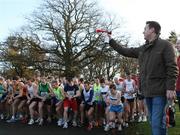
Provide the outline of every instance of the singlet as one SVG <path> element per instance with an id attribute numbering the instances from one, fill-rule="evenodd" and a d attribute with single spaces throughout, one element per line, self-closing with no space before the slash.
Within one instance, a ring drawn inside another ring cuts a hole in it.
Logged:
<path id="1" fill-rule="evenodd" d="M 48 83 L 44 84 L 40 83 L 39 86 L 39 87 L 38 91 L 40 96 L 45 97 L 45 96 L 48 97 L 49 95 L 49 84 Z"/>
<path id="2" fill-rule="evenodd" d="M 83 95 L 84 99 L 83 99 L 85 102 L 89 100 L 91 96 L 92 96 L 92 97 L 91 101 L 90 101 L 87 103 L 92 105 L 93 99 L 93 95 L 90 94 L 93 94 L 93 89 L 91 88 L 88 90 L 83 89 Z"/>
<path id="3" fill-rule="evenodd" d="M 12 92 L 13 91 L 13 87 L 12 84 L 7 84 L 7 90 L 8 92 Z"/>
<path id="4" fill-rule="evenodd" d="M 100 89 L 102 97 L 102 100 L 105 101 L 106 99 L 106 95 L 109 90 L 109 86 L 107 85 L 106 84 L 103 88 L 101 85 Z"/>
<path id="5" fill-rule="evenodd" d="M 79 89 L 77 85 L 72 85 L 72 86 L 68 84 L 66 84 L 64 88 L 64 91 L 67 92 L 68 95 L 72 97 L 77 93 L 75 92 L 79 90 Z"/>
<path id="6" fill-rule="evenodd" d="M 14 88 L 13 86 L 14 95 L 19 95 L 20 91 L 20 88 L 18 83 L 17 86 L 16 84 Z"/>
<path id="7" fill-rule="evenodd" d="M 4 89 L 2 84 L 0 84 L 0 94 L 3 94 L 4 93 Z"/>
<path id="8" fill-rule="evenodd" d="M 26 96 L 27 92 L 27 87 L 24 86 L 21 90 L 22 90 L 22 96 Z"/>
<path id="9" fill-rule="evenodd" d="M 100 99 L 101 92 L 100 89 L 100 84 L 98 85 L 95 83 L 93 86 L 94 94 L 94 98 L 93 96 L 94 101 L 99 101 Z"/>
<path id="10" fill-rule="evenodd" d="M 61 87 L 56 87 L 58 88 L 54 88 L 53 91 L 55 95 L 56 99 L 61 100 L 65 99 L 64 98 L 63 94 L 62 96 L 62 92 L 60 88 Z"/>
<path id="11" fill-rule="evenodd" d="M 119 84 L 116 84 L 115 82 L 116 90 L 118 91 L 122 91 L 123 89 L 123 82 L 119 82 Z"/>
<path id="12" fill-rule="evenodd" d="M 131 92 L 129 91 L 134 92 L 134 87 L 133 86 L 134 80 L 130 79 L 132 80 L 127 80 L 127 79 L 124 81 L 125 85 L 125 91 L 127 92 Z M 130 99 L 134 98 L 132 94 L 125 93 L 124 96 L 126 99 Z"/>
<path id="13" fill-rule="evenodd" d="M 33 91 L 33 85 L 29 86 L 28 84 L 27 87 L 28 93 L 32 99 L 34 96 L 34 92 L 33 94 L 34 89 Z"/>
<path id="14" fill-rule="evenodd" d="M 110 101 L 115 102 L 119 99 L 118 98 L 119 91 L 116 91 L 116 95 L 112 95 L 110 91 L 109 96 Z M 118 105 L 122 105 L 121 100 L 120 100 Z M 114 106 L 114 105 L 113 104 L 113 106 Z"/>
<path id="15" fill-rule="evenodd" d="M 3 95 L 4 91 L 3 85 L 1 84 L 0 84 L 0 99 Z"/>

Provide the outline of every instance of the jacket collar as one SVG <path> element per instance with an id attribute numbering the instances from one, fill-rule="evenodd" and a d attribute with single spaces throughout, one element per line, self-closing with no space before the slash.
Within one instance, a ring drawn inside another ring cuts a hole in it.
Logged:
<path id="1" fill-rule="evenodd" d="M 157 37 L 156 39 L 150 42 L 146 40 L 145 45 L 144 43 L 145 50 L 155 45 L 158 40 L 159 39 L 161 38 Z"/>

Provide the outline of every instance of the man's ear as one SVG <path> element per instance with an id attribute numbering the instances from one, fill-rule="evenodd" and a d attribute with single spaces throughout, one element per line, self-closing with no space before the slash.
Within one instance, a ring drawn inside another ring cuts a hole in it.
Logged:
<path id="1" fill-rule="evenodd" d="M 152 26 L 152 28 L 150 28 L 150 30 L 153 34 L 154 31 L 155 34 L 155 30 Z"/>

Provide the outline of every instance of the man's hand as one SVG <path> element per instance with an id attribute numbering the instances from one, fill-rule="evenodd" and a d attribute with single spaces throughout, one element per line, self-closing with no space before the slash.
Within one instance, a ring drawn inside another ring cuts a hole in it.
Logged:
<path id="1" fill-rule="evenodd" d="M 29 104 L 31 100 L 29 99 L 28 98 L 27 104 Z"/>
<path id="2" fill-rule="evenodd" d="M 46 97 L 45 95 L 42 99 L 43 102 L 46 101 Z"/>
<path id="3" fill-rule="evenodd" d="M 107 33 L 102 33 L 103 39 L 105 44 L 106 42 L 108 45 L 111 38 L 111 35 Z"/>
<path id="4" fill-rule="evenodd" d="M 176 96 L 175 91 L 171 90 L 167 90 L 166 95 L 166 96 L 168 100 L 172 100 L 175 99 Z"/>
<path id="5" fill-rule="evenodd" d="M 68 98 L 70 101 L 73 97 L 72 96 L 68 96 Z"/>

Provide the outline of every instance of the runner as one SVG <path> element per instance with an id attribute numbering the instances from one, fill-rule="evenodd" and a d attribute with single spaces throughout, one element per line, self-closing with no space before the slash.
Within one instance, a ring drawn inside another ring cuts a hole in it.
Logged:
<path id="1" fill-rule="evenodd" d="M 131 122 L 134 121 L 134 94 L 136 93 L 135 88 L 135 82 L 132 78 L 131 80 L 131 76 L 130 73 L 127 73 L 126 79 L 124 81 L 124 96 L 126 104 L 125 110 L 126 118 L 126 122 L 130 120 Z"/>
<path id="2" fill-rule="evenodd" d="M 79 89 L 81 94 L 80 98 L 81 102 L 79 106 L 80 119 L 80 123 L 79 125 L 81 128 L 84 124 L 84 106 L 85 106 L 82 102 L 82 93 L 85 88 L 84 84 L 84 80 L 85 79 L 81 78 L 79 80 Z"/>
<path id="3" fill-rule="evenodd" d="M 4 115 L 5 112 L 3 111 L 6 110 L 5 106 L 6 102 L 7 92 L 7 86 L 3 78 L 4 77 L 0 77 L 0 119 L 3 120 L 4 118 L 5 113 Z"/>
<path id="4" fill-rule="evenodd" d="M 112 84 L 108 87 L 110 88 L 109 99 L 110 107 L 109 118 L 110 122 L 108 126 L 112 128 L 115 128 L 115 121 L 117 116 L 118 120 L 118 124 L 119 122 L 118 131 L 120 131 L 122 130 L 122 119 L 123 105 L 121 101 L 121 92 L 116 90 L 116 86 L 113 84 Z"/>
<path id="5" fill-rule="evenodd" d="M 100 81 L 100 89 L 101 95 L 100 96 L 101 100 L 101 104 L 100 113 L 101 121 L 102 121 L 104 126 L 109 122 L 108 113 L 109 113 L 109 109 L 106 104 L 106 100 L 107 94 L 109 90 L 109 86 L 105 83 L 105 79 L 103 77 Z"/>
<path id="6" fill-rule="evenodd" d="M 13 90 L 13 84 L 11 79 L 7 79 L 6 81 L 7 91 L 7 95 L 4 102 L 5 102 L 5 107 L 6 119 L 5 117 L 6 120 L 10 119 L 12 112 L 12 110 L 11 103 L 9 102 L 11 98 Z"/>
<path id="7" fill-rule="evenodd" d="M 136 99 L 138 103 L 137 108 L 138 106 L 138 112 L 137 110 L 138 114 L 138 122 L 146 122 L 147 120 L 147 109 L 145 101 L 145 98 L 142 94 L 139 86 L 139 79 L 137 75 L 135 76 L 134 74 L 134 79 L 136 83 L 137 89 L 137 99 Z"/>
<path id="8" fill-rule="evenodd" d="M 51 84 L 53 90 L 52 90 L 53 92 L 51 96 L 52 96 L 53 104 L 55 104 L 56 112 L 58 116 L 58 123 L 57 121 L 58 126 L 62 126 L 64 124 L 63 115 L 63 107 L 64 93 L 64 89 L 61 87 L 59 85 L 57 80 L 53 80 Z"/>
<path id="9" fill-rule="evenodd" d="M 84 108 L 83 112 L 85 109 L 85 113 L 88 120 L 88 128 L 86 129 L 91 130 L 93 127 L 93 122 L 92 124 L 93 116 L 94 109 L 93 106 L 93 96 L 94 92 L 90 85 L 90 82 L 86 81 L 85 80 L 84 87 L 85 87 L 82 91 L 82 103 L 80 104 L 84 104 Z"/>
<path id="10" fill-rule="evenodd" d="M 37 98 L 38 92 L 38 85 L 39 81 L 35 78 L 35 79 L 30 78 L 26 80 L 28 81 L 27 83 L 28 97 L 27 95 L 28 99 L 27 104 L 29 105 L 30 119 L 28 123 L 28 125 L 31 125 L 35 123 L 35 114 L 37 114 L 37 111 L 35 111 L 36 109 L 35 110 L 37 103 L 38 105 L 39 100 L 40 101 L 42 100 L 39 98 Z"/>
<path id="11" fill-rule="evenodd" d="M 94 115 L 95 117 L 95 124 L 97 127 L 101 125 L 100 117 L 102 117 L 99 115 L 102 115 L 98 112 L 100 112 L 102 106 L 101 101 L 101 96 L 100 85 L 100 81 L 98 77 L 95 78 L 95 83 L 93 85 L 94 95 L 93 100 L 94 102 L 93 103 L 95 111 Z"/>
<path id="12" fill-rule="evenodd" d="M 10 102 L 12 103 L 12 116 L 10 120 L 7 120 L 8 123 L 15 122 L 17 121 L 15 120 L 21 119 L 23 117 L 21 113 L 22 113 L 22 108 L 26 103 L 27 99 L 26 94 L 27 94 L 27 90 L 24 85 L 24 83 L 20 81 L 20 77 L 19 76 L 15 76 L 13 79 L 13 89 L 11 97 L 9 101 Z M 17 117 L 16 114 L 18 112 L 19 110 L 19 113 Z"/>
<path id="13" fill-rule="evenodd" d="M 44 117 L 43 112 L 44 114 L 43 109 L 44 111 L 43 107 L 46 106 L 47 108 L 48 114 L 48 118 L 47 120 L 50 124 L 51 120 L 51 100 L 50 96 L 51 92 L 49 83 L 47 82 L 45 77 L 43 77 L 42 76 L 41 81 L 38 86 L 38 95 L 36 92 L 36 97 L 40 99 L 40 101 L 38 101 L 38 105 L 39 119 L 38 119 L 35 121 L 39 123 L 39 125 L 43 125 L 44 120 L 43 117 Z"/>
<path id="14" fill-rule="evenodd" d="M 67 78 L 67 83 L 64 87 L 65 96 L 64 103 L 64 124 L 63 128 L 68 128 L 68 110 L 71 109 L 72 109 L 72 110 L 74 113 L 73 122 L 73 126 L 76 127 L 77 125 L 77 120 L 76 122 L 77 116 L 77 103 L 76 98 L 80 96 L 80 92 L 78 86 L 73 83 L 73 79 L 70 77 Z"/>

